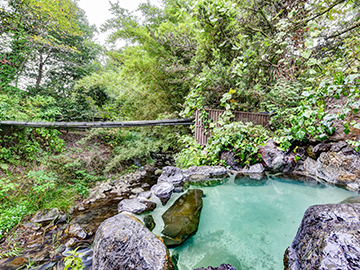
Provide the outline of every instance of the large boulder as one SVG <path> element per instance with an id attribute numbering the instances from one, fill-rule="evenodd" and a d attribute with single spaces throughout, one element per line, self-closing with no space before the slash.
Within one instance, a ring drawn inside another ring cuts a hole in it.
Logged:
<path id="1" fill-rule="evenodd" d="M 317 167 L 316 176 L 321 179 L 329 183 L 345 187 L 350 190 L 356 191 L 360 191 L 360 157 L 353 155 L 345 155 L 341 152 L 336 153 L 332 152 L 323 152 L 320 156 L 317 161 Z"/>
<path id="2" fill-rule="evenodd" d="M 259 153 L 261 156 L 263 163 L 264 167 L 269 171 L 274 172 L 283 172 L 287 173 L 293 171 L 296 165 L 295 158 L 294 154 L 286 155 L 282 151 L 278 150 L 273 140 L 270 139 L 265 146 L 260 146 L 259 149 Z"/>
<path id="3" fill-rule="evenodd" d="M 203 192 L 199 189 L 191 189 L 177 199 L 171 207 L 161 216 L 164 221 L 164 228 L 162 232 L 163 236 L 163 240 L 168 247 L 174 247 L 182 244 L 185 240 L 189 238 L 197 232 L 202 207 L 203 203 L 202 198 Z"/>
<path id="4" fill-rule="evenodd" d="M 228 176 L 228 172 L 226 168 L 221 166 L 193 166 L 185 170 L 183 170 L 183 174 L 185 177 L 186 181 L 194 182 L 211 179 L 215 179 L 224 178 L 222 177 Z"/>
<path id="5" fill-rule="evenodd" d="M 94 244 L 93 263 L 92 269 L 101 270 L 110 270 L 117 269 L 130 270 L 134 269 L 151 270 L 169 270 L 174 268 L 169 255 L 169 251 L 160 239 L 146 228 L 140 221 L 133 217 L 123 214 L 119 214 L 102 222 L 96 233 Z"/>
<path id="6" fill-rule="evenodd" d="M 298 231 L 291 245 L 286 251 L 284 257 L 284 263 L 285 269 L 295 270 L 306 269 L 360 269 L 360 236 L 359 232 L 360 224 L 360 204 L 333 204 L 331 205 L 315 205 L 308 208 L 305 213 Z"/>
<path id="7" fill-rule="evenodd" d="M 159 198 L 163 205 L 165 205 L 170 198 L 174 190 L 174 186 L 172 183 L 166 182 L 162 182 L 160 183 L 155 185 L 151 187 L 151 191 Z"/>
<path id="8" fill-rule="evenodd" d="M 174 185 L 175 191 L 177 191 L 181 192 L 183 189 L 184 182 L 185 178 L 183 174 L 182 170 L 176 167 L 170 166 L 168 166 L 163 168 L 162 173 L 158 179 L 157 184 L 164 182 L 170 183 Z"/>
<path id="9" fill-rule="evenodd" d="M 125 199 L 121 201 L 118 205 L 118 213 L 120 213 L 124 211 L 129 212 L 135 214 L 140 214 L 147 211 L 151 211 L 155 209 L 157 204 L 153 202 L 142 198 L 134 198 L 132 199 Z"/>

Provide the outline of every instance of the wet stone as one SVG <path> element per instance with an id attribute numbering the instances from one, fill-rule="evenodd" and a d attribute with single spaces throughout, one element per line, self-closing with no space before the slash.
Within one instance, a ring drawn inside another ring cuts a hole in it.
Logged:
<path id="1" fill-rule="evenodd" d="M 2 269 L 20 269 L 23 266 L 28 262 L 28 259 L 24 257 L 17 257 L 8 264 L 7 268 L 6 267 Z"/>
<path id="2" fill-rule="evenodd" d="M 141 192 L 138 196 L 139 199 L 150 199 L 153 193 L 152 191 L 144 191 L 146 192 Z"/>
<path id="3" fill-rule="evenodd" d="M 68 217 L 68 215 L 67 214 L 63 214 L 61 215 L 60 215 L 57 221 L 57 224 L 61 223 L 65 223 Z"/>
<path id="4" fill-rule="evenodd" d="M 154 185 L 151 189 L 151 190 L 161 201 L 164 206 L 170 198 L 172 194 L 174 189 L 174 185 L 170 183 L 166 182 L 161 182 L 161 183 Z"/>
<path id="5" fill-rule="evenodd" d="M 149 188 L 150 186 L 150 184 L 146 183 L 144 183 L 140 186 L 143 188 Z"/>
<path id="6" fill-rule="evenodd" d="M 155 209 L 157 204 L 151 201 L 135 198 L 131 199 L 126 199 L 121 201 L 118 206 L 118 213 L 120 213 L 124 211 L 129 212 L 135 214 L 140 214 L 147 211 L 151 211 Z"/>
<path id="7" fill-rule="evenodd" d="M 148 215 L 144 217 L 143 222 L 144 220 L 144 224 L 151 232 L 155 227 L 156 225 L 154 220 L 152 216 L 153 215 Z"/>
<path id="8" fill-rule="evenodd" d="M 84 230 L 80 225 L 76 223 L 77 224 L 72 224 L 68 227 L 67 232 L 69 236 L 72 236 L 82 240 L 86 238 L 87 236 L 86 232 Z"/>
<path id="9" fill-rule="evenodd" d="M 40 223 L 30 222 L 26 222 L 28 223 L 24 223 L 23 226 L 26 228 L 30 228 L 30 229 L 35 231 L 40 229 L 41 225 Z"/>
<path id="10" fill-rule="evenodd" d="M 75 245 L 76 241 L 76 239 L 74 238 L 70 238 L 65 244 L 66 247 L 68 248 Z"/>
<path id="11" fill-rule="evenodd" d="M 259 179 L 254 178 L 247 176 L 243 176 L 239 177 L 236 177 L 234 181 L 236 185 L 247 186 L 262 186 L 266 184 L 267 179 L 262 177 Z"/>
<path id="12" fill-rule="evenodd" d="M 308 208 L 305 213 L 298 231 L 291 245 L 286 251 L 284 257 L 284 269 L 298 270 L 303 269 L 360 269 L 360 239 L 359 235 L 360 217 L 360 204 L 328 204 L 326 205 L 315 205 Z"/>
<path id="13" fill-rule="evenodd" d="M 52 221 L 59 217 L 60 213 L 58 209 L 59 208 L 54 208 L 50 209 L 46 209 L 37 211 L 31 219 L 30 221 L 34 223 L 40 223 L 43 225 L 49 224 Z"/>
<path id="14" fill-rule="evenodd" d="M 134 194 L 139 194 L 144 191 L 142 188 L 138 187 L 139 188 L 135 188 L 130 191 Z"/>
<path id="15" fill-rule="evenodd" d="M 162 232 L 163 236 L 163 240 L 168 247 L 174 247 L 179 245 L 192 236 L 197 232 L 200 216 L 201 211 L 203 203 L 202 198 L 203 192 L 199 189 L 191 189 L 177 199 L 174 203 L 162 216 L 165 225 Z"/>

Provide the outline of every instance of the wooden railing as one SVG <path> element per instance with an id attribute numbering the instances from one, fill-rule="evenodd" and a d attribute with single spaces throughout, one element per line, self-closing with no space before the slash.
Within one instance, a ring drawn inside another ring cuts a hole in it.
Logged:
<path id="1" fill-rule="evenodd" d="M 247 122 L 251 122 L 255 125 L 261 125 L 266 128 L 269 126 L 269 122 L 272 114 L 264 113 L 258 113 L 242 112 L 236 111 L 232 112 L 234 116 L 233 121 L 241 121 L 245 123 Z M 200 118 L 200 112 L 197 110 L 195 120 L 195 138 L 198 143 L 205 146 L 210 136 L 206 130 Z M 212 119 L 215 124 L 218 120 L 220 115 L 226 111 L 222 110 L 210 109 L 204 109 L 208 115 L 208 119 Z"/>

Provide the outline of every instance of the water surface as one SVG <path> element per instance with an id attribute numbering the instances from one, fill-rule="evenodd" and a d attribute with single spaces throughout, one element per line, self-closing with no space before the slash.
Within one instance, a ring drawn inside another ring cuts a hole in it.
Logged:
<path id="1" fill-rule="evenodd" d="M 316 204 L 337 203 L 351 196 L 358 196 L 354 193 L 340 188 L 312 183 L 304 183 L 271 177 L 261 182 L 247 179 L 235 180 L 231 179 L 221 186 L 201 188 L 206 196 L 203 200 L 203 207 L 198 232 L 181 246 L 171 250 L 179 252 L 179 259 L 178 266 L 180 270 L 186 270 L 210 266 L 216 267 L 223 263 L 228 263 L 234 266 L 236 270 L 249 269 L 283 269 L 283 253 L 291 243 L 296 234 L 305 210 L 310 206 Z"/>

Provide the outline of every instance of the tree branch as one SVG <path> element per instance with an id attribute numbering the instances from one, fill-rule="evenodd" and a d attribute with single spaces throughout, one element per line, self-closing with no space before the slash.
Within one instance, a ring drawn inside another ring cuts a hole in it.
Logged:
<path id="1" fill-rule="evenodd" d="M 308 22 L 313 20 L 323 15 L 328 12 L 336 6 L 348 0 L 337 0 L 336 2 L 324 11 L 315 15 L 312 17 L 302 22 L 299 22 L 299 24 L 303 23 L 304 24 L 308 23 Z"/>
<path id="2" fill-rule="evenodd" d="M 359 20 L 356 24 L 349 28 L 344 30 L 343 31 L 333 35 L 325 38 L 325 40 L 326 40 L 337 37 L 356 28 L 360 26 L 360 22 Z"/>

